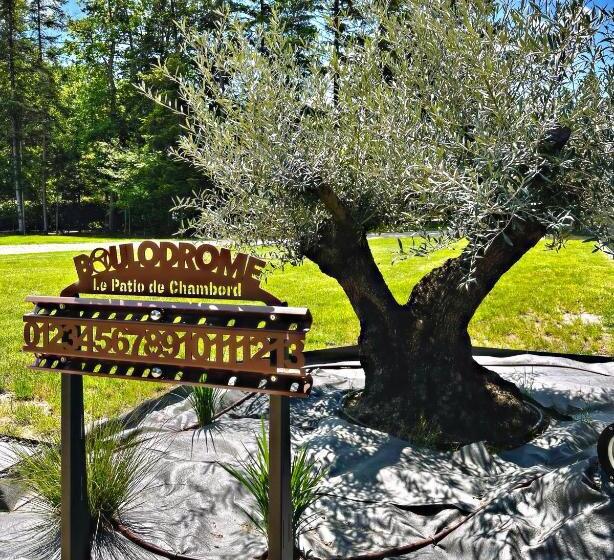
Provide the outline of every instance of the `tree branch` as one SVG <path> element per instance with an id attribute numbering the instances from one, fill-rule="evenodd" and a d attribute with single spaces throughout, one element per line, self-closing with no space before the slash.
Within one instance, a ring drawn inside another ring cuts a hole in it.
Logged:
<path id="1" fill-rule="evenodd" d="M 334 220 L 340 224 L 350 224 L 350 214 L 349 210 L 331 187 L 324 182 L 320 180 L 316 189 L 317 195 L 319 199 L 324 205 Z"/>
<path id="2" fill-rule="evenodd" d="M 318 265 L 321 271 L 336 280 L 343 289 L 359 318 L 375 313 L 380 314 L 388 313 L 399 306 L 389 289 L 373 257 L 364 232 L 357 231 L 348 217 L 346 221 L 340 223 L 331 219 L 320 232 L 318 241 L 303 250 L 304 255 Z"/>
<path id="3" fill-rule="evenodd" d="M 495 285 L 502 275 L 506 272 L 545 235 L 546 229 L 542 224 L 534 220 L 512 217 L 504 228 L 492 241 L 479 257 L 474 271 L 475 281 L 469 285 L 464 295 L 457 294 L 456 301 L 450 301 L 449 305 L 457 308 L 457 317 L 467 324 L 482 301 Z M 425 313 L 431 305 L 441 306 L 439 285 L 445 284 L 458 286 L 468 271 L 468 263 L 475 250 L 470 243 L 458 257 L 448 260 L 440 267 L 427 274 L 412 291 L 404 307 L 414 308 L 419 313 Z M 545 135 L 539 145 L 539 151 L 544 156 L 557 156 L 566 145 L 571 135 L 571 129 L 556 124 Z M 553 170 L 546 163 L 529 186 L 540 189 L 547 185 L 547 177 L 552 180 Z"/>

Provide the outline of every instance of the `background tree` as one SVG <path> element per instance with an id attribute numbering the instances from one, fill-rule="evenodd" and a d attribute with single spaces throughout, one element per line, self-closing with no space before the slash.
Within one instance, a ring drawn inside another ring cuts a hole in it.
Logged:
<path id="1" fill-rule="evenodd" d="M 53 120 L 53 107 L 58 105 L 57 92 L 57 87 L 54 83 L 57 73 L 53 71 L 59 54 L 58 45 L 59 34 L 65 29 L 66 14 L 63 9 L 64 0 L 31 0 L 29 8 L 30 28 L 34 30 L 36 70 L 40 103 L 37 108 L 37 124 L 40 149 L 38 172 L 38 190 L 41 203 L 43 233 L 47 233 L 49 229 L 48 202 L 47 188 L 49 159 L 50 129 L 56 124 Z"/>
<path id="2" fill-rule="evenodd" d="M 23 130 L 23 114 L 24 104 L 22 86 L 23 57 L 24 53 L 23 47 L 24 43 L 23 38 L 24 28 L 23 24 L 25 5 L 19 0 L 6 0 L 3 4 L 2 22 L 3 40 L 3 51 L 5 55 L 1 58 L 6 61 L 8 84 L 5 110 L 10 124 L 11 165 L 12 171 L 12 178 L 17 214 L 18 230 L 23 234 L 26 229 L 23 185 L 22 164 Z"/>
<path id="3" fill-rule="evenodd" d="M 103 86 L 106 115 L 106 124 L 110 138 L 116 138 L 123 150 L 127 144 L 127 123 L 119 101 L 117 80 L 120 76 L 121 51 L 129 49 L 132 36 L 130 12 L 134 4 L 131 0 L 87 0 L 82 7 L 86 16 L 73 23 L 72 31 L 80 47 L 78 51 L 85 64 L 91 65 L 98 70 Z M 112 232 L 116 230 L 116 191 L 110 185 L 106 192 L 108 203 L 108 230 Z"/>
<path id="4" fill-rule="evenodd" d="M 9 94 L 0 97 L 0 130 L 7 133 L 0 138 L 0 231 L 21 229 L 20 220 L 32 231 L 47 231 L 51 221 L 57 231 L 110 229 L 127 233 L 166 235 L 176 232 L 178 213 L 170 213 L 175 196 L 185 196 L 208 185 L 207 178 L 184 162 L 168 157 L 168 151 L 181 131 L 181 120 L 140 95 L 133 84 L 141 80 L 175 100 L 178 87 L 152 66 L 160 59 L 182 74 L 192 73 L 191 53 L 184 48 L 176 21 L 185 21 L 190 28 L 206 31 L 214 28 L 223 7 L 232 11 L 251 28 L 268 23 L 272 8 L 278 9 L 286 27 L 284 33 L 297 44 L 316 35 L 320 6 L 313 0 L 269 0 L 259 3 L 243 1 L 203 0 L 79 0 L 79 10 L 64 0 L 13 0 L 2 3 L 0 22 L 0 87 Z M 53 201 L 53 212 L 46 207 Z"/>
<path id="5" fill-rule="evenodd" d="M 0 167 L 11 166 L 10 180 L 5 176 L 0 175 L 0 229 L 7 229 L 7 225 L 23 233 L 28 228 L 47 230 L 47 215 L 46 211 L 48 172 L 56 146 L 53 141 L 58 117 L 61 113 L 57 97 L 57 83 L 59 63 L 56 39 L 62 28 L 61 2 L 53 0 L 10 1 L 2 4 L 3 13 L 0 19 L 0 81 L 8 95 L 0 97 L 0 122 L 4 125 L 1 130 L 9 130 L 7 141 L 11 149 L 7 152 L 0 149 L 3 158 Z M 14 202 L 7 205 L 9 198 L 11 189 Z"/>
<path id="6" fill-rule="evenodd" d="M 355 413 L 374 426 L 404 436 L 424 417 L 452 441 L 488 440 L 502 444 L 525 434 L 537 417 L 515 386 L 473 361 L 467 326 L 476 309 L 503 274 L 546 234 L 557 248 L 571 227 L 592 231 L 602 244 L 611 241 L 613 197 L 612 124 L 611 14 L 587 8 L 575 0 L 554 3 L 435 1 L 411 0 L 390 13 L 376 5 L 361 5 L 361 33 L 344 40 L 343 57 L 336 57 L 335 34 L 323 33 L 311 50 L 309 68 L 275 16 L 256 42 L 237 20 L 229 16 L 211 33 L 184 31 L 198 72 L 182 77 L 167 69 L 166 76 L 176 82 L 186 108 L 181 109 L 189 133 L 180 138 L 176 153 L 215 179 L 215 188 L 182 202 L 181 208 L 198 214 L 185 227 L 203 237 L 230 237 L 243 246 L 258 238 L 277 247 L 282 261 L 296 262 L 306 256 L 339 282 L 360 319 L 359 349 L 366 376 L 365 390 Z M 424 276 L 405 301 L 398 302 L 388 289 L 368 247 L 366 233 L 379 228 L 437 229 L 441 236 L 410 251 L 419 254 L 446 243 L 463 242 L 461 254 Z M 164 100 L 142 88 L 161 104 Z"/>

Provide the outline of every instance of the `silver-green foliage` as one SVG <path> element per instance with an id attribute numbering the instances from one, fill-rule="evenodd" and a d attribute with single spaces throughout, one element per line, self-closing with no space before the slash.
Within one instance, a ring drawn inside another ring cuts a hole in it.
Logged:
<path id="1" fill-rule="evenodd" d="M 184 225 L 204 237 L 229 238 L 241 245 L 263 240 L 281 248 L 281 256 L 292 262 L 301 258 L 338 211 L 350 212 L 352 222 L 364 230 L 392 227 L 424 231 L 437 227 L 446 233 L 443 239 L 468 238 L 476 255 L 483 251 L 514 217 L 542 222 L 558 245 L 571 227 L 589 230 L 604 244 L 612 235 L 614 129 L 611 14 L 588 8 L 578 1 L 407 0 L 391 11 L 379 2 L 358 2 L 353 6 L 361 15 L 360 20 L 347 20 L 339 57 L 325 28 L 320 38 L 299 57 L 276 18 L 255 39 L 232 16 L 222 16 L 216 30 L 202 34 L 184 28 L 185 50 L 191 54 L 195 67 L 189 75 L 177 75 L 167 68 L 162 69 L 177 84 L 182 103 L 170 105 L 185 117 L 185 131 L 174 154 L 189 161 L 213 178 L 216 186 L 178 204 L 196 216 Z M 556 158 L 544 154 L 543 143 L 555 125 L 572 129 L 566 148 Z M 550 187 L 536 189 L 534 180 L 548 166 L 556 168 Z M 167 101 L 144 87 L 144 92 L 162 104 Z"/>
<path id="2" fill-rule="evenodd" d="M 269 454 L 268 441 L 264 421 L 256 438 L 257 448 L 255 453 L 249 453 L 246 459 L 238 461 L 239 467 L 228 464 L 220 464 L 223 468 L 241 484 L 255 498 L 256 506 L 254 511 L 243 509 L 244 513 L 261 533 L 266 536 L 267 530 L 269 507 Z M 314 515 L 307 515 L 307 511 L 316 501 L 320 495 L 319 486 L 325 474 L 325 470 L 318 468 L 315 461 L 308 458 L 307 449 L 302 447 L 297 450 L 292 459 L 291 472 L 291 487 L 293 514 L 292 527 L 295 538 L 311 527 Z"/>

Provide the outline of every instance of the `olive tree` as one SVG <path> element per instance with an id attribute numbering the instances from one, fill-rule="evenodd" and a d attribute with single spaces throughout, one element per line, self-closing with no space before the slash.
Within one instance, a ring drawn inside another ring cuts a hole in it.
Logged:
<path id="1" fill-rule="evenodd" d="M 391 7 L 373 3 L 353 4 L 362 17 L 346 24 L 343 38 L 322 26 L 321 36 L 310 48 L 308 65 L 275 19 L 256 41 L 245 34 L 240 22 L 224 16 L 215 31 L 199 35 L 185 29 L 186 47 L 192 54 L 195 71 L 189 76 L 167 75 L 178 83 L 182 103 L 171 106 L 185 116 L 185 131 L 174 154 L 194 164 L 215 181 L 215 187 L 180 203 L 195 216 L 185 225 L 203 237 L 227 237 L 244 246 L 257 240 L 276 246 L 286 263 L 309 258 L 341 285 L 360 321 L 359 350 L 367 381 L 356 413 L 371 425 L 405 436 L 420 417 L 434 423 L 450 441 L 485 440 L 502 443 L 525 432 L 535 419 L 534 409 L 526 405 L 518 388 L 474 361 L 467 327 L 476 309 L 502 276 L 545 235 L 556 249 L 570 230 L 591 232 L 598 245 L 605 248 L 612 230 L 613 188 L 613 120 L 610 14 L 585 8 L 580 1 L 538 3 L 477 1 L 408 0 Z M 438 233 L 436 242 L 425 242 L 417 253 L 462 239 L 463 251 L 420 279 L 406 301 L 397 301 L 387 286 L 366 242 L 367 232 L 387 228 Z"/>

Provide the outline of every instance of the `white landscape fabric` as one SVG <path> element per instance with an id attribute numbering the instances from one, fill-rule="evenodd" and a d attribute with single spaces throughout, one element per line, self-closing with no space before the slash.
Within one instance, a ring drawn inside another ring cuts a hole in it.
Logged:
<path id="1" fill-rule="evenodd" d="M 421 448 L 379 432 L 351 424 L 336 413 L 345 390 L 363 386 L 363 375 L 357 363 L 344 367 L 322 367 L 312 372 L 317 381 L 311 399 L 292 401 L 292 445 L 305 445 L 328 471 L 314 529 L 301 537 L 301 547 L 322 560 L 379 551 L 425 539 L 490 502 L 484 509 L 437 544 L 401 557 L 422 560 L 557 560 L 614 558 L 614 492 L 604 479 L 597 464 L 595 444 L 601 430 L 614 420 L 614 364 L 586 364 L 560 358 L 525 355 L 508 358 L 479 357 L 480 361 L 522 386 L 535 400 L 574 418 L 556 421 L 538 438 L 516 449 L 495 455 L 479 443 L 446 453 Z M 154 475 L 145 484 L 140 505 L 123 520 L 146 540 L 176 553 L 212 560 L 251 559 L 265 550 L 265 541 L 248 523 L 239 507 L 251 508 L 252 500 L 218 464 L 233 461 L 255 447 L 254 436 L 267 409 L 266 397 L 254 398 L 220 420 L 214 433 L 180 431 L 197 419 L 183 395 L 145 416 L 143 424 L 155 438 L 146 442 L 159 457 Z M 27 550 L 27 526 L 37 519 L 24 509 L 0 514 L 0 560 L 43 560 L 46 552 Z M 98 558 L 158 558 L 124 541 L 122 555 L 113 552 L 113 545 L 96 552 Z"/>

